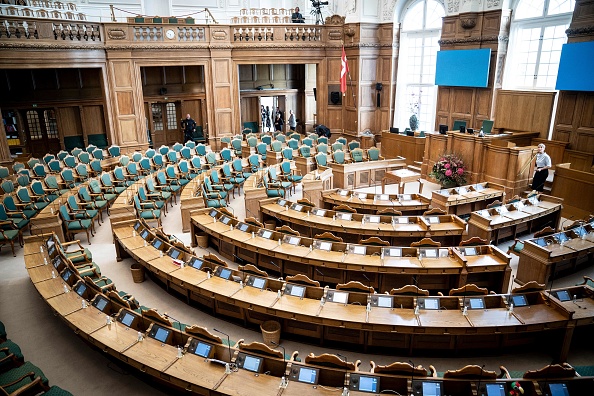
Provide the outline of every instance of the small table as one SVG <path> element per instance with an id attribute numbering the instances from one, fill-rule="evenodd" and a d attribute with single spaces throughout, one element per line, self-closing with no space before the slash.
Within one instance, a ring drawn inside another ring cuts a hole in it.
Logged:
<path id="1" fill-rule="evenodd" d="M 404 185 L 409 182 L 414 182 L 419 181 L 419 195 L 422 191 L 422 184 L 420 181 L 421 174 L 405 168 L 392 171 L 386 171 L 382 179 L 382 193 L 385 193 L 385 187 L 386 181 L 392 180 L 397 183 L 397 194 L 400 194 L 401 185 L 404 192 Z"/>

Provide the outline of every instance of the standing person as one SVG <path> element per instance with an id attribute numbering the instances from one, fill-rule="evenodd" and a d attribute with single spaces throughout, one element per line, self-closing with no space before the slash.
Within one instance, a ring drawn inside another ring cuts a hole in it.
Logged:
<path id="1" fill-rule="evenodd" d="M 297 123 L 296 122 L 296 118 L 292 110 L 289 110 L 289 116 L 288 120 L 289 126 L 291 131 L 295 131 Z"/>
<path id="2" fill-rule="evenodd" d="M 281 131 L 282 129 L 282 123 L 283 121 L 280 113 L 276 113 L 274 124 L 274 127 L 275 131 Z"/>
<path id="3" fill-rule="evenodd" d="M 271 125 L 270 114 L 270 110 L 269 106 L 266 106 L 265 113 L 265 121 L 268 133 L 270 131 Z"/>
<path id="4" fill-rule="evenodd" d="M 285 120 L 284 118 L 284 114 L 277 105 L 276 110 L 276 114 L 279 115 L 280 115 L 280 130 L 282 131 L 284 124 Z"/>
<path id="5" fill-rule="evenodd" d="M 535 163 L 535 172 L 532 185 L 532 189 L 541 192 L 544 190 L 544 185 L 549 174 L 548 169 L 550 169 L 552 164 L 551 159 L 549 155 L 545 153 L 545 145 L 541 143 L 537 147 L 537 151 Z"/>
<path id="6" fill-rule="evenodd" d="M 192 140 L 193 134 L 195 132 L 196 128 L 196 122 L 191 118 L 190 114 L 187 114 L 185 119 L 182 120 L 182 126 L 184 134 L 184 141 L 187 141 Z"/>
<path id="7" fill-rule="evenodd" d="M 304 23 L 304 19 L 300 11 L 299 7 L 296 7 L 294 12 L 291 17 L 293 23 Z"/>
<path id="8" fill-rule="evenodd" d="M 262 128 L 262 132 L 264 131 L 265 125 L 266 113 L 264 105 L 261 105 L 261 112 Z"/>

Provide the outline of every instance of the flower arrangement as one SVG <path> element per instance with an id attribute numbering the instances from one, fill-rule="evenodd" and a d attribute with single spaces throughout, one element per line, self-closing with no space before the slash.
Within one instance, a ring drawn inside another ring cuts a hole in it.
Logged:
<path id="1" fill-rule="evenodd" d="M 409 103 L 409 109 L 412 114 L 409 119 L 409 125 L 412 131 L 416 131 L 419 126 L 419 120 L 418 118 L 420 110 L 421 102 L 421 95 L 422 91 L 420 89 L 418 99 L 415 92 L 411 92 L 411 97 Z"/>
<path id="2" fill-rule="evenodd" d="M 462 185 L 466 184 L 467 171 L 462 159 L 458 156 L 454 154 L 443 154 L 434 165 L 430 175 L 437 180 L 443 185 L 449 184 L 458 185 Z"/>

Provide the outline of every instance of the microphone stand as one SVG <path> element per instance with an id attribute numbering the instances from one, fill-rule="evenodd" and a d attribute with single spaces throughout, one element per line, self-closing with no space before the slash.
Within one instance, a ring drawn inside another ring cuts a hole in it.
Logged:
<path id="1" fill-rule="evenodd" d="M 281 279 L 282 281 L 283 275 L 281 268 L 275 263 L 271 260 L 270 263 L 275 266 L 278 270 L 278 271 L 281 276 L 279 279 Z"/>
<path id="2" fill-rule="evenodd" d="M 219 330 L 215 328 L 212 329 L 217 332 L 226 336 L 227 337 L 228 345 L 229 359 L 229 363 L 227 363 L 225 368 L 226 370 L 226 374 L 231 374 L 231 363 L 232 357 L 230 343 L 230 338 L 228 334 Z"/>
<path id="3" fill-rule="evenodd" d="M 480 393 L 481 391 L 481 384 L 482 376 L 485 365 L 483 364 L 481 367 L 481 371 L 480 371 L 478 384 L 477 389 L 477 393 Z"/>
<path id="4" fill-rule="evenodd" d="M 318 268 L 315 268 L 315 271 L 319 274 L 320 274 L 322 278 L 322 282 L 324 282 L 325 284 L 324 275 Z"/>
<path id="5" fill-rule="evenodd" d="M 284 368 L 283 374 L 281 380 L 280 388 L 284 389 L 288 386 L 288 382 L 285 375 L 286 371 L 286 352 L 284 347 L 276 342 L 271 340 L 270 342 L 277 347 L 282 348 L 283 352 L 283 356 Z"/>
<path id="6" fill-rule="evenodd" d="M 343 358 L 345 363 L 345 370 L 344 387 L 342 392 L 342 396 L 349 396 L 350 394 L 349 388 L 346 385 L 346 380 L 348 372 L 348 361 L 347 357 L 341 354 L 337 353 L 336 355 Z"/>
<path id="7" fill-rule="evenodd" d="M 177 319 L 173 317 L 172 317 L 166 313 L 162 314 L 167 318 L 175 321 L 173 324 L 173 326 L 175 330 L 175 322 L 179 323 L 178 324 L 179 330 L 178 336 L 179 334 L 179 339 L 180 343 L 178 343 L 178 347 L 181 346 L 181 332 L 182 334 L 181 326 L 181 322 Z"/>
<path id="8" fill-rule="evenodd" d="M 410 363 L 412 368 L 411 373 L 411 396 L 414 396 L 414 384 L 413 386 L 414 378 L 414 371 L 415 367 L 413 362 L 411 361 L 413 360 L 409 360 L 409 364 Z"/>

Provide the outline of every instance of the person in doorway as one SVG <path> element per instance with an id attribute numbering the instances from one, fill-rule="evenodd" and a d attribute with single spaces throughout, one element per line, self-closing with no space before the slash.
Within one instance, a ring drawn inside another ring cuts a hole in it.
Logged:
<path id="1" fill-rule="evenodd" d="M 266 106 L 265 113 L 265 121 L 266 127 L 268 132 L 270 132 L 271 124 L 270 114 L 270 110 L 269 106 Z"/>
<path id="2" fill-rule="evenodd" d="M 266 124 L 266 111 L 264 105 L 261 105 L 261 114 L 262 126 L 262 130 L 263 132 Z"/>
<path id="3" fill-rule="evenodd" d="M 549 174 L 548 169 L 550 169 L 552 164 L 551 159 L 549 155 L 545 153 L 545 145 L 541 143 L 537 147 L 537 152 L 535 162 L 535 172 L 532 185 L 532 189 L 536 191 L 541 192 L 544 190 L 544 186 Z"/>
<path id="4" fill-rule="evenodd" d="M 185 119 L 182 120 L 182 127 L 184 134 L 184 141 L 187 141 L 192 140 L 193 136 L 194 131 L 195 133 L 196 127 L 196 122 L 191 118 L 190 114 L 187 114 Z"/>
<path id="5" fill-rule="evenodd" d="M 295 8 L 295 12 L 293 12 L 291 18 L 293 23 L 304 23 L 304 19 L 301 13 L 300 14 L 300 9 L 301 8 L 297 7 Z"/>
<path id="6" fill-rule="evenodd" d="M 276 113 L 274 124 L 274 127 L 275 131 L 281 131 L 282 129 L 282 125 L 283 121 L 280 113 Z"/>
<path id="7" fill-rule="evenodd" d="M 289 114 L 288 123 L 291 131 L 295 131 L 296 129 L 297 124 L 296 122 L 296 118 L 292 110 L 289 110 Z"/>

